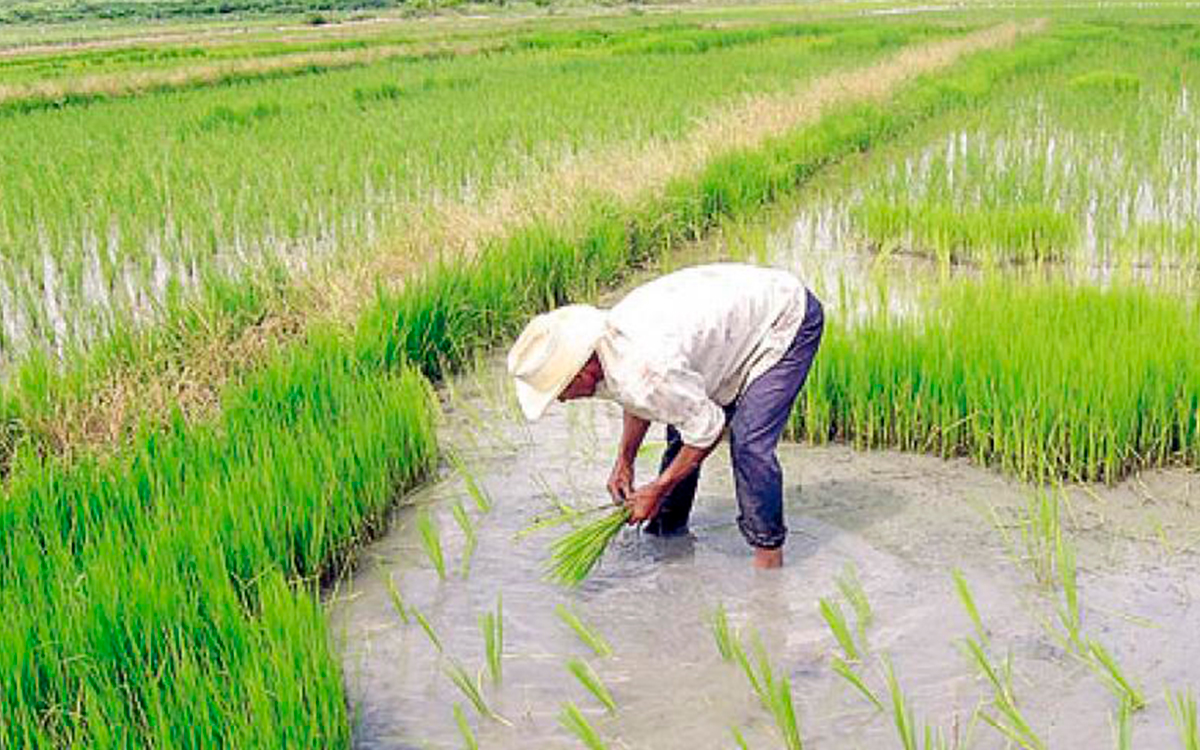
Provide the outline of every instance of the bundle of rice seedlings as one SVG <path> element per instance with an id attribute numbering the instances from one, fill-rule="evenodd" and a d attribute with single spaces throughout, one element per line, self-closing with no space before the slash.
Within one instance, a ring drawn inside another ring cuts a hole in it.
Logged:
<path id="1" fill-rule="evenodd" d="M 625 508 L 618 508 L 603 516 L 577 527 L 554 542 L 551 547 L 551 561 L 547 577 L 561 585 L 576 586 L 586 579 L 598 563 L 609 543 L 626 523 L 630 512 Z"/>

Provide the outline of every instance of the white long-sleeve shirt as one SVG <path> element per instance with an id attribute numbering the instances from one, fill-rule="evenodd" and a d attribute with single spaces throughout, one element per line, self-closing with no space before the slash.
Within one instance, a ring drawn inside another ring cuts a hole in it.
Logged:
<path id="1" fill-rule="evenodd" d="M 613 400 L 643 419 L 675 425 L 685 444 L 707 448 L 719 438 L 724 425 L 723 407 L 733 402 L 747 385 L 781 359 L 801 326 L 806 312 L 806 289 L 796 277 L 784 271 L 741 264 L 726 263 L 692 267 L 668 274 L 633 290 L 607 313 L 607 328 L 595 348 L 605 373 L 595 395 Z"/>

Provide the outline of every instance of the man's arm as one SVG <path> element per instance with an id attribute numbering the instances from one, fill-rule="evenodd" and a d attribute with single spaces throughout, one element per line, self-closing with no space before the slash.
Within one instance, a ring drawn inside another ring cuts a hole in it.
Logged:
<path id="1" fill-rule="evenodd" d="M 638 452 L 651 423 L 624 409 L 622 435 L 620 440 L 616 462 L 607 485 L 614 502 L 622 503 L 633 493 L 634 465 Z"/>
<path id="2" fill-rule="evenodd" d="M 636 523 L 653 518 L 657 513 L 663 499 L 676 485 L 699 467 L 720 441 L 719 436 L 709 447 L 698 447 L 685 444 L 669 465 L 655 480 L 640 488 L 627 496 L 627 503 L 631 511 L 629 523 Z"/>

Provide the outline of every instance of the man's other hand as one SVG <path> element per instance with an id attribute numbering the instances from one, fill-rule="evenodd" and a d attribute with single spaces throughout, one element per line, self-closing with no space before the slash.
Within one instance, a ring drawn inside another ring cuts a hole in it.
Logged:
<path id="1" fill-rule="evenodd" d="M 633 493 L 634 469 L 633 464 L 618 458 L 611 473 L 607 484 L 607 488 L 615 504 L 624 504 Z"/>

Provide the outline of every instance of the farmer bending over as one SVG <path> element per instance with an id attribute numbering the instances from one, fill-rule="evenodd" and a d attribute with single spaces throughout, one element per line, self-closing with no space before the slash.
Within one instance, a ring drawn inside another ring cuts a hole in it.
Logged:
<path id="1" fill-rule="evenodd" d="M 532 319 L 509 352 L 508 366 L 523 413 L 531 420 L 539 419 L 551 402 L 598 396 L 623 406 L 623 433 L 607 490 L 630 509 L 630 524 L 646 521 L 645 532 L 660 535 L 685 534 L 702 464 L 728 425 L 731 457 L 739 508 L 738 525 L 749 544 L 755 548 L 754 566 L 766 568 L 780 567 L 785 536 L 781 471 L 775 451 L 792 406 L 804 383 L 821 339 L 824 323 L 822 304 L 788 272 L 739 264 L 716 264 L 689 268 L 666 275 L 635 289 L 609 311 L 582 304 L 565 306 Z M 652 421 L 666 423 L 667 446 L 658 477 L 634 488 L 634 459 Z"/>

